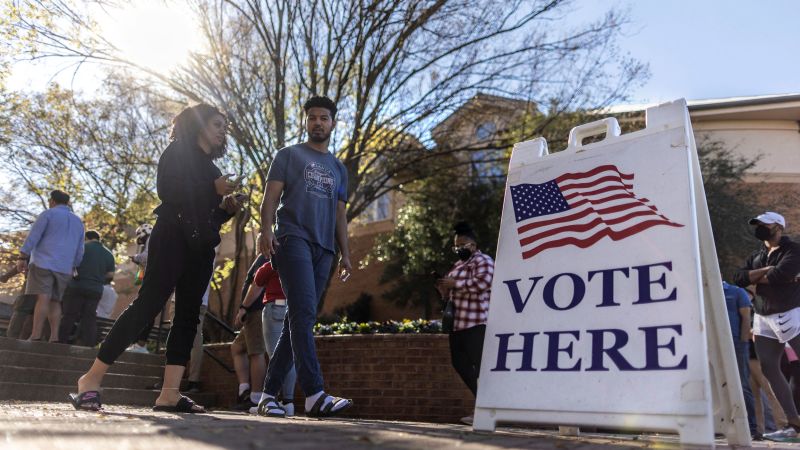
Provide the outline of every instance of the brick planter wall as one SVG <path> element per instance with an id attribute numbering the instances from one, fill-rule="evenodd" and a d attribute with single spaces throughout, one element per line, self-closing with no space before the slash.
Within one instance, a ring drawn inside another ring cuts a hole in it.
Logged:
<path id="1" fill-rule="evenodd" d="M 354 399 L 355 405 L 346 415 L 357 418 L 435 422 L 457 422 L 459 418 L 472 414 L 475 399 L 450 364 L 449 346 L 447 335 L 419 334 L 379 334 L 375 335 L 320 336 L 315 339 L 325 382 L 325 390 L 331 394 Z M 237 383 L 235 375 L 227 372 L 209 357 L 203 361 L 202 383 L 205 391 L 219 394 L 219 407 L 228 407 L 234 402 Z M 232 367 L 229 344 L 211 344 L 205 346 Z M 298 388 L 296 398 L 302 401 L 302 394 Z M 299 401 L 296 407 L 303 408 Z"/>

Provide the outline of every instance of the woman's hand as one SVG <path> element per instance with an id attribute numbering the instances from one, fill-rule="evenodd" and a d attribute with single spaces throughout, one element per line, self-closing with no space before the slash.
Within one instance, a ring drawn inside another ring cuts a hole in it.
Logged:
<path id="1" fill-rule="evenodd" d="M 229 214 L 234 214 L 240 208 L 241 204 L 235 195 L 227 195 L 223 197 L 223 200 L 220 206 L 223 209 Z"/>
<path id="2" fill-rule="evenodd" d="M 435 284 L 436 287 L 442 297 L 445 298 L 448 296 L 450 291 L 455 287 L 456 281 L 451 278 L 442 278 L 437 280 Z"/>
<path id="3" fill-rule="evenodd" d="M 224 175 L 214 180 L 215 189 L 216 193 L 221 196 L 225 196 L 233 193 L 237 186 L 238 185 L 236 181 L 231 181 L 230 179 L 231 175 Z"/>

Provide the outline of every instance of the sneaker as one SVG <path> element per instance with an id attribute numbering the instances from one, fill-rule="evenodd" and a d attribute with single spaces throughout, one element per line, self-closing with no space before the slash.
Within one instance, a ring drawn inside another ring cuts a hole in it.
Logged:
<path id="1" fill-rule="evenodd" d="M 764 438 L 762 434 L 763 433 L 755 432 L 751 433 L 751 440 L 754 441 L 764 441 Z"/>
<path id="2" fill-rule="evenodd" d="M 129 351 L 135 353 L 140 353 L 149 354 L 149 352 L 146 347 L 147 346 L 142 346 L 135 343 L 134 344 L 127 348 L 126 351 Z"/>
<path id="3" fill-rule="evenodd" d="M 467 425 L 473 425 L 473 416 L 465 416 L 460 419 L 460 422 Z"/>
<path id="4" fill-rule="evenodd" d="M 257 405 L 250 400 L 250 395 L 251 391 L 248 389 L 238 396 L 237 402 L 231 409 L 235 411 L 249 411 L 253 407 Z"/>
<path id="5" fill-rule="evenodd" d="M 288 417 L 294 416 L 295 409 L 294 406 L 293 402 L 283 403 L 285 402 L 279 402 L 280 406 L 284 409 L 285 413 L 285 416 Z"/>
<path id="6" fill-rule="evenodd" d="M 185 393 L 195 394 L 201 392 L 200 383 L 199 381 L 188 381 L 186 386 Z"/>
<path id="7" fill-rule="evenodd" d="M 784 440 L 797 438 L 798 434 L 796 430 L 790 426 L 780 430 L 771 433 L 767 433 L 763 435 L 764 439 L 775 441 L 784 441 Z"/>

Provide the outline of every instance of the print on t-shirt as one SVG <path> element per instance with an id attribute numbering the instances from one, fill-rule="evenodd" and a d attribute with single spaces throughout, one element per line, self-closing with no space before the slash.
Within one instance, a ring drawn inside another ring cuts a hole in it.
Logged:
<path id="1" fill-rule="evenodd" d="M 321 163 L 311 162 L 305 166 L 304 172 L 304 176 L 306 184 L 306 192 L 310 193 L 320 198 L 327 199 L 331 199 L 335 190 L 336 181 L 332 171 Z"/>

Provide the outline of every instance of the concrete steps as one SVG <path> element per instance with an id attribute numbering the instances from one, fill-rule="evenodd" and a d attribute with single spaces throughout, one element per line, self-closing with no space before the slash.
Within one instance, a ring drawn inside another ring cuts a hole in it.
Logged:
<path id="1" fill-rule="evenodd" d="M 0 400 L 15 400 L 53 402 L 69 402 L 68 394 L 76 392 L 75 386 L 0 382 Z M 111 407 L 115 405 L 152 406 L 159 393 L 154 390 L 111 388 L 104 387 L 101 392 L 102 403 Z M 216 401 L 216 394 L 195 393 L 189 396 L 199 404 L 210 408 Z"/>
<path id="2" fill-rule="evenodd" d="M 97 349 L 85 347 L 39 342 L 29 342 L 0 337 L 0 400 L 51 401 L 66 401 L 68 393 L 76 391 L 77 380 L 91 365 L 97 353 Z M 104 404 L 119 404 L 143 406 L 152 405 L 159 392 L 148 388 L 159 381 L 163 374 L 164 356 L 160 355 L 125 352 L 111 368 L 105 378 L 101 396 Z M 207 407 L 212 407 L 217 403 L 216 394 L 190 394 L 194 400 Z"/>

